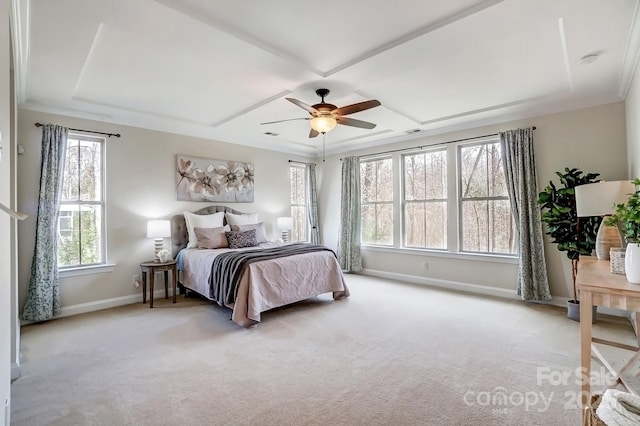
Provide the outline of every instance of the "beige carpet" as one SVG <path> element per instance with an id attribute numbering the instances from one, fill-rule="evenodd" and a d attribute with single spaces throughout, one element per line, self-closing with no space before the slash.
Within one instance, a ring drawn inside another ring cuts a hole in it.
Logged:
<path id="1" fill-rule="evenodd" d="M 202 300 L 180 297 L 176 305 L 159 300 L 154 310 L 139 304 L 22 327 L 22 377 L 12 384 L 12 425 L 523 425 L 580 425 L 580 412 L 575 401 L 580 390 L 574 370 L 579 366 L 579 324 L 567 319 L 562 309 L 443 291 L 360 276 L 347 275 L 352 297 L 338 302 L 323 297 L 265 314 L 262 323 L 254 329 L 242 329 L 229 320 L 230 312 Z M 629 323 L 618 318 L 600 316 L 594 334 L 633 344 L 634 337 Z M 614 348 L 605 352 L 614 356 L 617 366 L 632 354 Z"/>

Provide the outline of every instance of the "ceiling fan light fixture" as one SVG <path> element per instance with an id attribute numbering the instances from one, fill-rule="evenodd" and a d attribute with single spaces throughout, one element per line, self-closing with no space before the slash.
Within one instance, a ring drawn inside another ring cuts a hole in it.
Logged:
<path id="1" fill-rule="evenodd" d="M 322 116 L 311 118 L 310 122 L 311 128 L 318 132 L 323 134 L 328 132 L 335 128 L 337 124 L 336 119 L 332 117 Z"/>

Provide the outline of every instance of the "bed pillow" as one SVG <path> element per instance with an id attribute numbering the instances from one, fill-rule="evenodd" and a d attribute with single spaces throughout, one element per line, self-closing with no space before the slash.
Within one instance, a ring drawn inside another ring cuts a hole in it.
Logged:
<path id="1" fill-rule="evenodd" d="M 260 222 L 255 224 L 235 225 L 231 225 L 231 230 L 236 231 L 246 231 L 251 229 L 255 229 L 255 236 L 258 243 L 264 243 L 268 242 L 264 222 Z"/>
<path id="2" fill-rule="evenodd" d="M 227 212 L 226 211 L 225 215 L 227 222 L 230 226 L 236 225 L 240 225 L 253 224 L 258 223 L 258 213 L 250 214 L 235 214 Z"/>
<path id="3" fill-rule="evenodd" d="M 244 231 L 235 231 L 225 232 L 225 235 L 228 241 L 229 247 L 232 249 L 259 246 L 255 236 L 256 232 L 255 229 Z"/>
<path id="4" fill-rule="evenodd" d="M 225 227 L 205 228 L 195 227 L 194 229 L 197 239 L 197 248 L 202 249 L 210 249 L 225 248 L 229 247 L 225 232 L 231 230 L 227 224 Z"/>
<path id="5" fill-rule="evenodd" d="M 220 212 L 208 215 L 200 215 L 185 211 L 184 214 L 188 235 L 188 241 L 187 248 L 197 248 L 198 244 L 197 237 L 194 231 L 194 227 L 203 228 L 214 228 L 223 226 L 224 212 Z"/>

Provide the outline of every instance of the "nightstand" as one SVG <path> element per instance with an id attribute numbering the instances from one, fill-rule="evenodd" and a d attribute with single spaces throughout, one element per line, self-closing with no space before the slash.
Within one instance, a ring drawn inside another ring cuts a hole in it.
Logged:
<path id="1" fill-rule="evenodd" d="M 173 303 L 176 303 L 177 284 L 177 267 L 175 259 L 165 262 L 147 261 L 140 264 L 143 292 L 143 303 L 146 303 L 146 284 L 148 279 L 149 283 L 150 303 L 150 308 L 153 308 L 154 294 L 154 290 L 155 272 L 164 272 L 165 292 L 165 298 L 168 299 L 168 285 L 169 271 L 172 271 L 173 291 Z"/>

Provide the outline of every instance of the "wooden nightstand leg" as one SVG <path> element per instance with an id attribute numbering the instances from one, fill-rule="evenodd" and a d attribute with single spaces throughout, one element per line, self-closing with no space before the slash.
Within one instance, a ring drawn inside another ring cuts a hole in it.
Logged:
<path id="1" fill-rule="evenodd" d="M 143 298 L 143 304 L 146 304 L 147 295 L 147 291 L 146 278 L 147 272 L 145 271 L 141 271 L 142 286 Z"/>
<path id="2" fill-rule="evenodd" d="M 168 270 L 165 270 L 164 272 L 164 276 L 165 294 L 165 299 L 168 299 L 168 274 L 169 276 Z"/>
<path id="3" fill-rule="evenodd" d="M 152 268 L 149 272 L 149 276 L 150 296 L 150 308 L 153 308 L 154 294 L 154 280 L 155 272 Z"/>
<path id="4" fill-rule="evenodd" d="M 173 303 L 176 303 L 177 283 L 177 268 L 173 268 L 175 269 L 172 269 L 173 289 Z"/>

